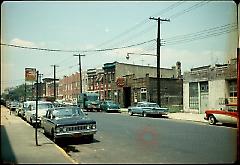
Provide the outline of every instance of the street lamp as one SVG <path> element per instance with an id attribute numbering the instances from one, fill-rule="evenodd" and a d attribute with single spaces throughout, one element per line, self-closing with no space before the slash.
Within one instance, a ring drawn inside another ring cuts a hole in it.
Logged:
<path id="1" fill-rule="evenodd" d="M 144 53 L 146 54 L 134 53 L 127 53 L 126 59 L 128 60 L 130 57 L 129 55 L 134 54 L 142 55 L 151 56 L 158 56 L 155 54 L 150 54 Z"/>

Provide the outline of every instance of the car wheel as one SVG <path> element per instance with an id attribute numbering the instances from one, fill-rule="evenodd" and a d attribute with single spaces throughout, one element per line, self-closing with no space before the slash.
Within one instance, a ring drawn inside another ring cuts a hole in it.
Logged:
<path id="1" fill-rule="evenodd" d="M 142 116 L 145 117 L 147 116 L 147 113 L 144 111 L 143 110 Z"/>
<path id="2" fill-rule="evenodd" d="M 210 125 L 215 125 L 216 123 L 216 118 L 212 115 L 210 115 L 208 121 Z"/>
<path id="3" fill-rule="evenodd" d="M 92 142 L 93 141 L 93 137 L 95 136 L 91 135 L 88 135 L 87 138 L 88 142 Z"/>
<path id="4" fill-rule="evenodd" d="M 51 138 L 55 144 L 56 142 L 57 144 L 57 140 L 55 136 L 54 137 L 54 132 L 52 128 L 51 133 Z"/>
<path id="5" fill-rule="evenodd" d="M 131 110 L 128 112 L 131 117 L 133 114 Z"/>

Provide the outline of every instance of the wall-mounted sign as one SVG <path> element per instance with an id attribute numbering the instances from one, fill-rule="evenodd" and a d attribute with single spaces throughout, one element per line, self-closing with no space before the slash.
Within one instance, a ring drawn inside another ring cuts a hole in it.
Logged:
<path id="1" fill-rule="evenodd" d="M 116 85 L 119 87 L 123 87 L 125 84 L 125 78 L 123 77 L 118 77 L 116 81 Z"/>
<path id="2" fill-rule="evenodd" d="M 25 81 L 36 81 L 36 68 L 25 68 Z"/>

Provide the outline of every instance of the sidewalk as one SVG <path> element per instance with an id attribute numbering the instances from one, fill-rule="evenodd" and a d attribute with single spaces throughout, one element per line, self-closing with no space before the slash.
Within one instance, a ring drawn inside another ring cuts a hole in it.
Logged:
<path id="1" fill-rule="evenodd" d="M 40 132 L 38 132 L 38 146 L 36 146 L 35 133 L 35 129 L 13 113 L 10 116 L 9 110 L 3 106 L 1 106 L 1 163 L 6 164 L 25 164 L 29 163 L 34 164 L 51 164 L 55 163 L 60 164 L 71 164 L 76 163 L 71 157 L 66 154 L 64 150 L 59 147 L 44 135 Z"/>
<path id="2" fill-rule="evenodd" d="M 204 119 L 205 114 L 201 114 L 189 113 L 169 113 L 168 116 L 170 119 L 181 120 L 185 120 L 189 121 L 200 122 L 206 123 L 209 122 Z M 121 113 L 127 113 L 128 111 L 128 109 L 126 108 L 121 108 Z"/>
<path id="3" fill-rule="evenodd" d="M 184 120 L 198 122 L 208 123 L 208 121 L 204 119 L 205 114 L 201 114 L 189 113 L 169 113 L 169 118 L 179 120 Z"/>

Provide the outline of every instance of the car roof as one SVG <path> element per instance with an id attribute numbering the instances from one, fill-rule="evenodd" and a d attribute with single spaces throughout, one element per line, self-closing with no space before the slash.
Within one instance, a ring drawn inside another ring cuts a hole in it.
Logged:
<path id="1" fill-rule="evenodd" d="M 158 104 L 153 102 L 141 101 L 143 102 L 137 102 L 140 104 Z"/>

